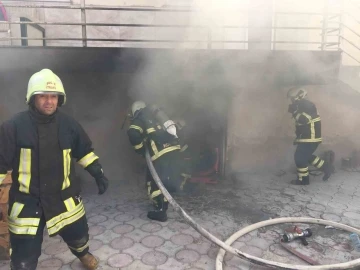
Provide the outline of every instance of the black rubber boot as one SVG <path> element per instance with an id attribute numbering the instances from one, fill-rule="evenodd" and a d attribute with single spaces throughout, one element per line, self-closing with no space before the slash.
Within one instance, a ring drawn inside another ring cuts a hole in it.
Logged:
<path id="1" fill-rule="evenodd" d="M 168 208 L 168 204 L 167 200 L 165 203 L 164 198 L 164 197 L 165 196 L 161 195 L 156 198 L 156 204 L 154 204 L 155 208 L 155 210 L 153 211 L 149 211 L 147 215 L 148 218 L 154 220 L 158 221 L 163 222 L 167 221 L 167 216 L 166 212 Z"/>
<path id="2" fill-rule="evenodd" d="M 324 163 L 323 170 L 324 174 L 322 179 L 324 180 L 322 181 L 327 181 L 335 170 L 334 165 L 326 161 Z"/>
<path id="3" fill-rule="evenodd" d="M 331 149 L 324 154 L 324 161 L 323 170 L 324 174 L 322 179 L 324 180 L 322 181 L 326 181 L 330 178 L 331 174 L 335 172 L 335 168 L 333 164 L 334 164 L 335 156 L 335 154 Z"/>
<path id="4" fill-rule="evenodd" d="M 322 179 L 324 180 L 322 181 L 327 181 L 330 177 L 333 172 L 333 170 L 329 167 L 325 169 L 324 167 L 324 174 Z M 325 168 L 325 165 L 324 166 Z"/>
<path id="5" fill-rule="evenodd" d="M 37 266 L 37 262 L 22 262 L 14 264 L 13 262 L 10 262 L 10 269 L 13 270 L 36 270 Z"/>
<path id="6" fill-rule="evenodd" d="M 158 221 L 162 222 L 166 222 L 167 220 L 167 216 L 166 211 L 162 210 L 156 210 L 152 211 L 149 211 L 147 215 L 147 216 L 149 219 Z"/>
<path id="7" fill-rule="evenodd" d="M 299 179 L 293 180 L 291 181 L 290 184 L 295 185 L 309 185 L 309 176 L 305 176 L 307 177 L 302 177 L 302 181 L 298 180 Z"/>

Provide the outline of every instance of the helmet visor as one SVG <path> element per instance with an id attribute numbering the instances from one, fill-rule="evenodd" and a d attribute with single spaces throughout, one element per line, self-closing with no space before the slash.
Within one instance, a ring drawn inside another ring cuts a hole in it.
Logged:
<path id="1" fill-rule="evenodd" d="M 33 93 L 33 95 L 42 94 L 60 95 L 64 96 L 64 93 L 56 91 L 37 91 Z"/>

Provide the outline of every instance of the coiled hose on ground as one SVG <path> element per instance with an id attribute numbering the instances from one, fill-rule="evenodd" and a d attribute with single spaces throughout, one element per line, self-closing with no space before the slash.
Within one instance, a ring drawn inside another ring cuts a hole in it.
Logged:
<path id="1" fill-rule="evenodd" d="M 226 251 L 230 253 L 252 263 L 277 269 L 306 270 L 304 269 L 318 270 L 337 269 L 335 270 L 344 269 L 349 269 L 360 266 L 360 258 L 349 262 L 329 265 L 314 266 L 298 265 L 293 265 L 270 261 L 245 253 L 232 247 L 230 245 L 240 237 L 250 232 L 265 226 L 283 223 L 309 223 L 332 226 L 341 229 L 359 234 L 360 234 L 360 230 L 349 226 L 334 222 L 320 219 L 308 218 L 303 217 L 283 218 L 272 219 L 253 224 L 237 232 L 224 242 L 219 239 L 206 230 L 193 220 L 180 206 L 173 198 L 164 186 L 157 173 L 153 165 L 148 149 L 146 147 L 146 152 L 145 156 L 148 167 L 153 178 L 165 197 L 173 207 L 175 211 L 181 215 L 190 226 L 191 226 L 202 235 L 222 249 L 220 249 L 216 259 L 216 270 L 221 270 L 223 259 Z"/>

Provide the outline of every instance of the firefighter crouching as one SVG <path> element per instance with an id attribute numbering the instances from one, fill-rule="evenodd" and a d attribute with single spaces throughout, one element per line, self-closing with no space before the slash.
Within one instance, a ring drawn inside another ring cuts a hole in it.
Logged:
<path id="1" fill-rule="evenodd" d="M 324 160 L 313 154 L 322 141 L 321 130 L 321 120 L 316 107 L 312 102 L 305 98 L 307 94 L 306 90 L 297 88 L 293 88 L 288 91 L 287 97 L 291 100 L 288 111 L 292 115 L 295 120 L 296 130 L 296 138 L 294 142 L 297 147 L 295 153 L 295 163 L 297 167 L 297 179 L 292 181 L 291 184 L 300 185 L 309 185 L 309 170 L 308 165 L 311 164 L 324 173 L 323 178 L 324 181 L 328 180 L 333 171 L 333 166 L 330 160 Z"/>
<path id="2" fill-rule="evenodd" d="M 156 109 L 150 108 L 142 101 L 137 101 L 132 104 L 131 111 L 132 116 L 130 126 L 128 130 L 128 136 L 131 143 L 137 153 L 144 156 L 146 146 L 148 147 L 151 159 L 158 174 L 166 189 L 170 192 L 174 192 L 179 191 L 180 187 L 189 176 L 182 172 L 180 151 L 181 147 L 177 138 L 175 126 L 169 126 L 167 131 L 163 129 L 156 116 L 160 116 L 162 112 Z M 168 202 L 158 187 L 147 167 L 146 178 L 149 198 L 153 203 L 155 209 L 148 212 L 147 217 L 150 219 L 164 222 L 168 219 L 166 212 L 168 208 Z"/>
<path id="3" fill-rule="evenodd" d="M 14 270 L 35 270 L 41 253 L 41 247 L 43 239 L 43 231 L 46 225 L 49 236 L 60 235 L 67 244 L 71 251 L 83 264 L 88 269 L 97 269 L 98 260 L 89 251 L 89 241 L 88 226 L 82 199 L 80 195 L 81 188 L 78 180 L 74 178 L 73 158 L 95 178 L 100 194 L 104 193 L 108 186 L 108 181 L 104 174 L 98 158 L 93 151 L 91 140 L 77 121 L 58 110 L 60 106 L 66 103 L 66 95 L 60 78 L 48 69 L 43 69 L 32 76 L 29 81 L 26 98 L 26 103 L 30 106 L 27 111 L 21 112 L 2 124 L 0 128 L 0 180 L 3 181 L 8 170 L 12 170 L 12 177 L 13 181 L 9 194 L 9 202 L 8 219 L 11 249 L 11 260 L 10 267 Z"/>

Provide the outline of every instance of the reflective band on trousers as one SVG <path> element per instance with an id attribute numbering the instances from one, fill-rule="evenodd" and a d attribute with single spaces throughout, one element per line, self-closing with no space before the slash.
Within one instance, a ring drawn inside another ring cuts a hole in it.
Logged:
<path id="1" fill-rule="evenodd" d="M 297 168 L 297 172 L 299 180 L 302 181 L 302 177 L 304 177 L 309 176 L 309 172 L 307 167 L 305 168 Z"/>
<path id="2" fill-rule="evenodd" d="M 94 152 L 90 152 L 90 153 L 86 155 L 78 161 L 78 165 L 79 164 L 84 168 L 85 168 L 97 159 L 100 157 L 96 156 Z"/>
<path id="3" fill-rule="evenodd" d="M 315 167 L 320 169 L 324 164 L 324 160 L 320 159 L 319 157 L 315 157 L 315 158 L 312 163 L 313 167 L 314 165 Z"/>
<path id="4" fill-rule="evenodd" d="M 70 186 L 70 181 L 69 176 L 70 172 L 71 160 L 71 149 L 64 149 L 63 152 L 63 160 L 64 178 L 64 179 L 62 187 L 62 191 Z"/>
<path id="5" fill-rule="evenodd" d="M 87 241 L 86 244 L 81 247 L 76 248 L 68 245 L 69 248 L 79 253 L 80 253 L 86 249 L 88 246 L 89 248 L 89 241 Z"/>
<path id="6" fill-rule="evenodd" d="M 31 149 L 27 149 L 21 148 L 20 152 L 19 171 L 18 169 L 19 173 L 18 179 L 20 186 L 19 190 L 21 192 L 29 194 L 30 192 L 31 169 Z"/>
<path id="7" fill-rule="evenodd" d="M 8 217 L 9 230 L 13 233 L 15 234 L 36 235 L 38 227 L 40 222 L 40 218 L 19 218 L 19 216 L 25 205 L 21 203 L 15 202 L 12 206 L 10 214 Z"/>
<path id="8" fill-rule="evenodd" d="M 49 235 L 53 235 L 66 226 L 73 223 L 78 220 L 85 215 L 85 212 L 82 201 L 80 203 L 69 211 L 68 211 L 57 216 L 46 222 L 46 223 L 48 230 Z"/>

